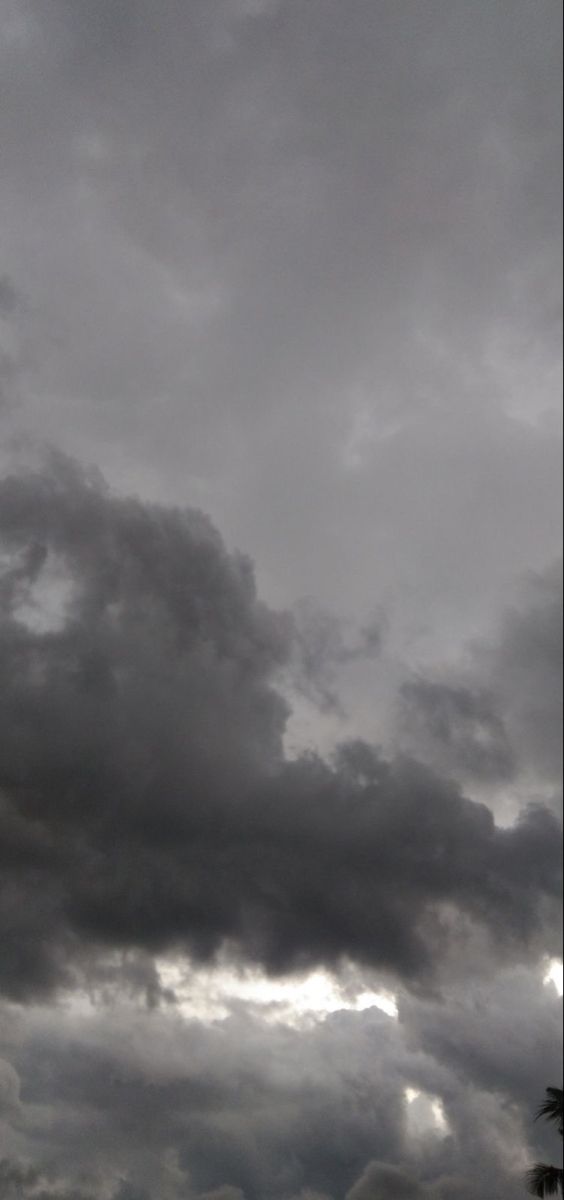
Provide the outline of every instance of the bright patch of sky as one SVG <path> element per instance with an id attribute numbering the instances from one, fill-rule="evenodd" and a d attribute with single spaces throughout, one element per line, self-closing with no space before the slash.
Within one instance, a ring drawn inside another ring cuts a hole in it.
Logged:
<path id="1" fill-rule="evenodd" d="M 22 589 L 21 601 L 14 609 L 15 618 L 35 634 L 57 633 L 65 627 L 75 591 L 74 583 L 66 574 L 60 563 L 49 555 L 33 582 Z"/>
<path id="2" fill-rule="evenodd" d="M 445 1136 L 449 1133 L 449 1125 L 445 1113 L 442 1101 L 438 1098 L 413 1087 L 409 1086 L 405 1088 L 404 1094 L 407 1106 L 407 1125 L 410 1136 L 419 1137 L 433 1133 Z"/>
<path id="3" fill-rule="evenodd" d="M 247 1004 L 259 1013 L 262 1019 L 271 1024 L 280 1023 L 297 1026 L 321 1020 L 338 1011 L 364 1011 L 376 1007 L 394 1020 L 398 1014 L 397 1004 L 393 995 L 386 991 L 375 991 L 361 986 L 352 989 L 328 972 L 319 970 L 296 979 L 270 979 L 256 972 L 237 973 L 227 968 L 215 968 L 193 972 L 177 961 L 160 960 L 158 967 L 162 984 L 174 992 L 178 1009 L 185 1017 L 206 1022 L 225 1019 L 233 1005 Z"/>
<path id="4" fill-rule="evenodd" d="M 555 988 L 559 996 L 562 996 L 564 991 L 564 977 L 563 962 L 557 959 L 551 959 L 544 978 L 545 985 L 552 984 Z"/>

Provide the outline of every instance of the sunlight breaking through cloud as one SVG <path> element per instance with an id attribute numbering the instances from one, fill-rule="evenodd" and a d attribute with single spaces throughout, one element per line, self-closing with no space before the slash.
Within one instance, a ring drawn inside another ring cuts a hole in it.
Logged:
<path id="1" fill-rule="evenodd" d="M 564 990 L 564 977 L 563 962 L 557 959 L 552 959 L 549 963 L 548 969 L 544 977 L 544 985 L 553 984 L 559 996 L 562 997 Z"/>
<path id="2" fill-rule="evenodd" d="M 406 1114 L 407 1126 L 410 1136 L 414 1138 L 425 1137 L 430 1133 L 445 1137 L 450 1132 L 450 1128 L 441 1099 L 411 1086 L 407 1086 L 404 1090 L 404 1096 L 407 1108 Z"/>
<path id="3" fill-rule="evenodd" d="M 296 1026 L 326 1019 L 330 1014 L 342 1011 L 362 1012 L 376 1007 L 392 1019 L 397 1019 L 398 1011 L 395 997 L 389 993 L 363 989 L 358 991 L 348 988 L 336 977 L 325 971 L 318 970 L 300 978 L 288 979 L 270 979 L 260 973 L 247 971 L 240 973 L 226 967 L 218 967 L 194 973 L 180 962 L 172 960 L 161 960 L 158 965 L 161 982 L 174 993 L 178 1009 L 186 1018 L 199 1020 L 205 1023 L 225 1019 L 234 1005 L 245 1004 L 260 1012 L 261 1019 L 272 1024 L 281 1023 Z"/>
<path id="4" fill-rule="evenodd" d="M 14 615 L 17 621 L 33 633 L 41 635 L 58 633 L 63 630 L 67 622 L 75 594 L 75 584 L 63 565 L 55 556 L 46 555 L 45 560 L 41 561 L 42 549 L 39 545 L 35 550 L 39 559 L 37 570 L 33 571 L 32 583 L 19 583 L 18 574 L 22 572 L 23 563 L 8 562 L 8 567 L 4 566 L 4 580 L 8 578 L 10 570 L 12 575 L 12 585 L 20 590 L 14 609 Z"/>

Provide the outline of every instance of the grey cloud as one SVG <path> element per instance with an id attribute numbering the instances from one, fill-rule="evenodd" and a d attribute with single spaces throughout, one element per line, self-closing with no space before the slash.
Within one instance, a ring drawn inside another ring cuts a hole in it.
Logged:
<path id="1" fill-rule="evenodd" d="M 458 1195 L 479 1200 L 487 1179 L 503 1200 L 514 1195 L 516 1178 L 510 1159 L 526 1147 L 529 1125 L 517 1098 L 509 1088 L 504 1104 L 473 1086 L 471 1062 L 441 1063 L 417 1046 L 417 1024 L 412 1024 L 413 1045 L 406 1046 L 404 1028 L 377 1011 L 336 1014 L 309 1030 L 266 1027 L 257 1012 L 234 1012 L 228 1020 L 209 1027 L 185 1021 L 173 1012 L 149 1012 L 115 1005 L 72 1020 L 61 1010 L 23 1012 L 19 1036 L 11 1051 L 22 1077 L 23 1117 L 19 1124 L 31 1157 L 41 1162 L 47 1139 L 52 1172 L 62 1179 L 99 1179 L 89 1186 L 96 1196 L 119 1173 L 133 1195 L 169 1196 L 196 1200 L 221 1188 L 239 1189 L 247 1200 L 321 1196 L 342 1200 L 363 1174 L 374 1183 L 381 1175 L 365 1166 L 373 1158 L 387 1163 L 390 1179 L 412 1175 L 426 1200 Z M 442 1098 L 452 1132 L 445 1138 L 431 1134 L 413 1139 L 407 1128 L 404 1089 L 409 1084 Z M 548 1037 L 550 1024 L 539 1006 L 537 1027 Z M 433 1018 L 439 1028 L 444 1010 L 436 1006 Z"/>
<path id="2" fill-rule="evenodd" d="M 430 1193 L 432 1200 L 474 1200 L 476 1193 L 470 1185 L 464 1181 L 453 1177 L 449 1177 L 439 1182 L 435 1187 L 431 1188 Z"/>
<path id="3" fill-rule="evenodd" d="M 562 773 L 562 566 L 559 562 L 544 571 L 530 575 L 499 624 L 496 636 L 481 644 L 476 642 L 468 647 L 465 665 L 443 670 L 441 677 L 408 680 L 402 687 L 399 715 L 399 743 L 447 773 L 480 781 L 507 781 L 523 772 L 530 779 L 542 780 L 558 787 Z"/>
<path id="4" fill-rule="evenodd" d="M 157 1194 L 123 1179 L 110 1193 L 103 1183 L 84 1188 L 70 1179 L 65 1181 L 60 1174 L 48 1169 L 44 1171 L 12 1159 L 5 1158 L 0 1160 L 0 1200 L 103 1200 L 132 1200 L 245 1200 L 243 1193 L 238 1189 L 228 1185 L 205 1193 L 193 1191 L 186 1176 L 178 1175 L 177 1186 L 163 1175 L 161 1182 L 162 1191 Z"/>
<path id="5" fill-rule="evenodd" d="M 453 684 L 432 682 L 421 679 L 403 684 L 401 718 L 408 741 L 416 751 L 456 776 L 492 779 L 511 779 L 515 769 L 515 762 L 508 736 L 491 695 Z"/>
<path id="6" fill-rule="evenodd" d="M 375 589 L 414 589 L 431 606 L 455 592 L 454 603 L 475 602 L 521 567 L 547 559 L 558 533 L 553 515 L 556 471 L 553 440 L 526 424 L 502 419 L 499 408 L 516 400 L 511 365 L 550 404 L 554 348 L 555 266 L 559 227 L 555 203 L 559 135 L 554 100 L 558 71 L 556 13 L 526 3 L 476 4 L 471 30 L 463 4 L 386 5 L 328 3 L 284 4 L 266 20 L 233 21 L 240 5 L 164 3 L 155 22 L 149 5 L 27 4 L 20 0 L 29 38 L 13 61 L 3 119 L 9 159 L 9 242 L 39 311 L 45 352 L 20 420 L 86 455 L 100 453 L 115 480 L 128 476 L 176 497 L 207 488 L 223 529 L 252 549 L 281 592 L 337 597 L 348 607 L 371 604 Z M 369 434 L 357 473 L 343 469 L 344 447 L 361 405 L 368 410 Z M 31 238 L 40 206 L 49 238 Z"/>
<path id="7" fill-rule="evenodd" d="M 0 1162 L 0 1200 L 99 1200 L 100 1192 L 98 1196 L 90 1189 L 86 1190 L 74 1183 L 67 1183 L 59 1177 L 54 1177 L 52 1172 L 40 1170 L 14 1159 L 2 1158 Z M 141 1193 L 133 1189 L 119 1187 L 112 1195 L 111 1200 L 150 1200 L 146 1193 Z"/>
<path id="8" fill-rule="evenodd" d="M 509 983 L 522 1057 L 520 1073 L 499 1061 L 501 997 L 488 1015 L 488 1035 L 468 1022 L 468 1043 L 431 1001 L 401 1002 L 399 1015 L 414 1044 L 407 1057 L 383 1015 L 359 1027 L 357 1016 L 335 1018 L 306 1055 L 303 1034 L 262 1036 L 246 1020 L 233 1027 L 232 1051 L 196 1026 L 182 1035 L 174 1021 L 174 996 L 160 986 L 150 952 L 173 944 L 207 958 L 227 940 L 238 953 L 278 971 L 346 956 L 378 966 L 389 983 L 399 975 L 414 989 L 434 979 L 480 974 L 489 961 L 537 956 L 551 946 L 558 896 L 558 826 L 545 810 L 530 812 L 514 829 L 497 829 L 489 813 L 413 763 L 385 763 L 374 748 L 359 741 L 342 747 L 332 768 L 312 757 L 285 764 L 280 746 L 286 712 L 274 684 L 291 651 L 292 624 L 257 602 L 248 562 L 230 557 L 205 518 L 117 499 L 69 463 L 57 458 L 50 470 L 3 481 L 0 507 L 9 581 L 4 591 L 2 737 L 3 918 L 10 934 L 1 982 L 9 995 L 24 999 L 59 982 L 84 983 L 110 1011 L 117 993 L 141 994 L 154 1009 L 139 1032 L 129 1011 L 120 1029 L 101 1019 L 99 1040 L 48 1031 L 8 1046 L 31 1116 L 30 1147 L 42 1159 L 41 1112 L 47 1115 L 50 1145 L 59 1144 L 61 1163 L 86 1164 L 95 1128 L 96 1145 L 137 1190 L 161 1193 L 166 1148 L 174 1143 L 197 1192 L 228 1186 L 255 1200 L 312 1187 L 339 1200 L 375 1153 L 423 1179 L 474 1177 L 477 1140 L 485 1173 L 494 1173 L 503 1200 L 513 1185 L 488 1138 L 500 1118 L 483 1100 L 497 1079 L 521 1113 L 548 1066 L 554 1012 L 539 1003 L 534 988 Z M 409 1084 L 444 1100 L 458 1140 L 414 1156 L 405 1140 L 402 1093 Z M 50 586 L 44 574 L 51 555 L 68 588 L 46 631 L 36 624 Z M 99 944 L 139 947 L 122 968 L 104 968 Z M 543 1055 L 525 1050 L 530 1014 L 542 1033 Z M 524 1135 L 513 1118 L 502 1134 L 508 1145 Z M 449 1059 L 464 1081 L 462 1087 L 450 1073 Z"/>
<path id="9" fill-rule="evenodd" d="M 539 981 L 523 971 L 511 971 L 500 975 L 491 987 L 483 987 L 478 981 L 469 979 L 450 992 L 449 1002 L 438 1006 L 422 1001 L 414 1005 L 406 995 L 402 1001 L 401 1016 L 410 1044 L 424 1051 L 434 1061 L 459 1074 L 469 1084 L 487 1093 L 501 1095 L 517 1103 L 528 1115 L 532 1134 L 543 1143 L 546 1131 L 540 1126 L 532 1126 L 538 1095 L 543 1093 L 547 1080 L 561 1073 L 559 1052 L 562 1040 L 562 1003 L 553 988 L 539 986 Z"/>
<path id="10" fill-rule="evenodd" d="M 150 955 L 137 953 L 121 956 L 121 961 L 113 962 L 92 960 L 86 952 L 85 957 L 89 994 L 98 1003 L 110 1003 L 117 997 L 129 996 L 135 999 L 142 998 L 149 1010 L 162 1005 L 174 1004 L 176 1000 L 174 989 L 164 986 L 154 962 Z"/>
<path id="11" fill-rule="evenodd" d="M 0 1119 L 3 1119 L 7 1116 L 14 1116 L 17 1112 L 19 1107 L 20 1081 L 17 1073 L 10 1062 L 0 1058 Z"/>
<path id="12" fill-rule="evenodd" d="M 0 414 L 14 399 L 19 371 L 18 348 L 13 336 L 14 319 L 17 315 L 22 303 L 22 299 L 18 290 L 8 275 L 0 275 Z"/>
<path id="13" fill-rule="evenodd" d="M 347 1200 L 419 1200 L 423 1195 L 423 1191 L 414 1179 L 410 1178 L 403 1170 L 383 1164 L 373 1163 L 366 1168 L 361 1179 L 356 1183 L 348 1194 Z"/>
<path id="14" fill-rule="evenodd" d="M 292 1198 L 292 1200 L 328 1200 L 328 1197 L 318 1192 L 315 1192 L 310 1189 L 307 1189 L 300 1191 L 299 1195 Z"/>
<path id="15" fill-rule="evenodd" d="M 287 709 L 275 688 L 276 674 L 288 659 L 292 623 L 259 604 L 248 560 L 227 555 L 219 537 L 202 514 L 160 509 L 112 497 L 66 461 L 56 460 L 52 472 L 5 479 L 1 486 L 0 507 L 4 548 L 17 564 L 17 588 L 5 590 L 6 609 L 2 632 L 2 792 L 6 847 L 2 899 L 8 951 L 2 962 L 2 987 L 15 997 L 68 980 L 82 943 L 153 950 L 180 945 L 206 960 L 226 945 L 277 973 L 347 956 L 398 973 L 414 986 L 428 986 L 447 969 L 461 936 L 481 938 L 483 956 L 526 958 L 557 947 L 560 831 L 554 817 L 541 808 L 524 813 L 514 829 L 496 828 L 491 813 L 413 762 L 382 763 L 374 750 L 359 743 L 341 752 L 342 772 L 313 757 L 285 763 L 281 745 Z M 26 578 L 41 611 L 41 567 L 51 555 L 69 591 L 54 628 L 34 628 L 34 609 L 21 608 Z"/>
<path id="16" fill-rule="evenodd" d="M 357 662 L 366 662 L 379 657 L 385 632 L 385 620 L 383 615 L 368 620 L 357 630 L 349 630 L 345 622 L 310 599 L 303 599 L 292 607 L 293 631 L 293 645 L 292 664 L 289 674 L 292 685 L 314 702 L 323 711 L 343 714 L 343 707 L 339 692 L 339 670 Z"/>
<path id="17" fill-rule="evenodd" d="M 211 1192 L 207 1192 L 201 1196 L 201 1200 L 245 1200 L 242 1191 L 238 1188 L 227 1186 L 215 1189 Z"/>
<path id="18" fill-rule="evenodd" d="M 512 965 L 558 951 L 559 824 L 540 807 L 506 830 L 460 794 L 516 793 L 516 803 L 555 791 L 559 774 L 558 579 L 543 576 L 518 598 L 513 581 L 561 552 L 561 441 L 554 414 L 561 359 L 560 9 L 523 0 L 405 0 L 193 0 L 5 1 L 0 33 L 2 175 L 0 368 L 2 458 L 12 435 L 45 439 L 104 470 L 112 485 L 180 508 L 118 499 L 70 464 L 1 484 L 0 767 L 0 989 L 10 997 L 0 1028 L 1 1051 L 21 1079 L 21 1109 L 5 1109 L 6 1154 L 50 1166 L 26 1190 L 97 1199 L 102 1184 L 84 1174 L 94 1148 L 118 1174 L 104 1180 L 104 1199 L 181 1200 L 236 1189 L 248 1200 L 282 1200 L 311 1191 L 342 1200 L 373 1162 L 409 1179 L 423 1200 L 515 1200 L 528 1138 L 543 1139 L 530 1111 L 548 1080 L 557 1011 L 548 991 Z M 218 952 L 281 971 L 351 958 L 398 995 L 400 1026 L 359 1014 L 332 1017 L 324 1033 L 276 1034 L 239 1010 L 211 1036 L 195 1025 L 187 1039 L 153 954 L 165 947 L 207 962 Z M 320 706 L 351 712 L 350 739 L 329 761 L 284 759 L 288 678 Z M 405 1135 L 405 1085 L 442 1100 L 451 1132 L 443 1140 Z M 404 695 L 408 751 L 429 765 L 384 758 L 371 742 L 391 746 L 391 702 L 407 665 L 412 686 Z M 79 987 L 97 1012 L 90 1025 L 70 1006 L 46 1015 L 37 998 Z M 230 545 L 250 549 L 269 611 L 258 601 L 249 561 L 229 553 L 197 506 L 208 511 Z M 383 607 L 388 620 L 380 642 L 353 631 Z M 304 630 L 291 607 L 298 595 L 313 596 L 317 615 Z M 492 637 L 492 613 L 513 597 L 514 611 Z M 473 637 L 464 671 L 446 669 Z"/>
<path id="19" fill-rule="evenodd" d="M 498 648 L 494 647 L 492 668 L 493 684 L 499 694 L 509 732 L 523 765 L 536 774 L 558 782 L 562 774 L 562 562 L 544 572 L 533 575 L 523 596 L 506 615 Z"/>
<path id="20" fill-rule="evenodd" d="M 4 1200 L 12 1200 L 25 1188 L 36 1183 L 38 1174 L 34 1168 L 24 1166 L 3 1158 L 0 1162 L 0 1194 Z"/>
<path id="21" fill-rule="evenodd" d="M 20 297 L 17 289 L 10 278 L 3 274 L 0 278 L 0 318 L 5 319 L 11 317 L 18 307 L 20 303 Z"/>
<path id="22" fill-rule="evenodd" d="M 376 1141 L 399 1154 L 402 1143 L 401 1079 L 393 1065 L 376 1064 L 370 1080 L 362 1066 L 368 1051 L 389 1053 L 388 1019 L 379 1014 L 360 1022 L 335 1022 L 333 1027 L 304 1033 L 282 1028 L 268 1031 L 261 1021 L 238 1016 L 212 1030 L 184 1022 L 172 1014 L 146 1014 L 108 1009 L 91 1020 L 75 1022 L 71 1035 L 63 1016 L 52 1014 L 41 1026 L 35 1018 L 15 1053 L 24 1074 L 30 1148 L 41 1156 L 47 1129 L 53 1161 L 86 1178 L 102 1155 L 110 1179 L 117 1170 L 135 1187 L 143 1187 L 160 1199 L 167 1176 L 166 1147 L 174 1147 L 180 1175 L 184 1169 L 191 1178 L 190 1198 L 225 1187 L 238 1188 L 249 1200 L 292 1195 L 305 1188 L 342 1196 Z"/>
<path id="23" fill-rule="evenodd" d="M 2 353 L 0 356 L 0 405 L 4 406 L 9 404 L 11 397 L 13 384 L 16 376 L 16 372 L 14 362 L 8 353 Z"/>

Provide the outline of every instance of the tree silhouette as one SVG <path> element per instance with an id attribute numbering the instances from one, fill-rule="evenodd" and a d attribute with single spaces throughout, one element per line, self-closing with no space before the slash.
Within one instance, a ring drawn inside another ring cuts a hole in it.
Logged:
<path id="1" fill-rule="evenodd" d="M 527 1179 L 528 1190 L 534 1196 L 542 1198 L 554 1196 L 559 1193 L 564 1196 L 564 1171 L 557 1167 L 539 1163 L 534 1166 L 528 1174 Z M 548 1087 L 546 1091 L 546 1098 L 539 1108 L 535 1119 L 543 1118 L 552 1123 L 557 1125 L 560 1136 L 564 1136 L 564 1101 L 562 1089 Z"/>

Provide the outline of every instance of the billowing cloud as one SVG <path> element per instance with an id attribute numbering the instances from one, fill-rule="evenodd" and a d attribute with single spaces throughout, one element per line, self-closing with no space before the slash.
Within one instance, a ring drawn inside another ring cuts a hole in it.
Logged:
<path id="1" fill-rule="evenodd" d="M 552 564 L 561 552 L 561 9 L 524 0 L 380 0 L 96 0 L 0 0 L 2 188 L 0 310 L 0 1197 L 45 1200 L 332 1200 L 402 1191 L 418 1200 L 515 1200 L 530 1161 L 558 1152 L 533 1113 L 558 1062 L 560 1001 L 543 977 L 560 948 L 561 574 Z M 54 445 L 50 467 L 17 468 L 22 447 Z M 323 980 L 328 992 L 316 1010 L 301 1003 Z M 391 1016 L 365 1005 L 385 991 Z"/>
<path id="2" fill-rule="evenodd" d="M 492 814 L 413 762 L 387 763 L 361 744 L 343 751 L 334 768 L 313 757 L 284 762 L 281 741 L 287 708 L 275 688 L 276 671 L 287 660 L 292 623 L 259 604 L 248 561 L 227 555 L 218 536 L 202 515 L 161 509 L 115 498 L 67 462 L 58 461 L 50 471 L 5 479 L 0 495 L 1 529 L 6 559 L 2 640 L 2 818 L 4 830 L 3 922 L 9 949 L 2 962 L 2 987 L 13 997 L 64 982 L 70 963 L 104 945 L 162 950 L 177 945 L 205 960 L 226 946 L 275 972 L 337 961 L 345 955 L 398 974 L 414 986 L 427 985 L 440 973 L 462 938 L 483 941 L 483 954 L 520 959 L 556 949 L 559 876 L 559 828 L 547 809 L 530 809 L 511 830 L 496 828 Z M 66 590 L 53 596 L 46 565 L 55 560 Z"/>

